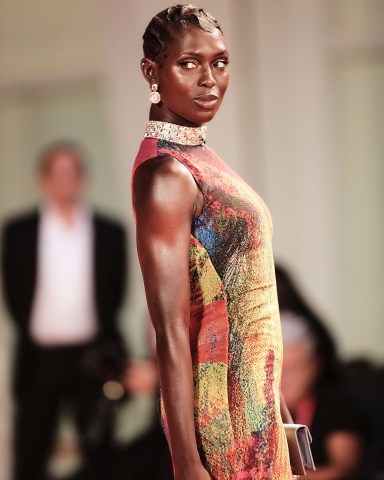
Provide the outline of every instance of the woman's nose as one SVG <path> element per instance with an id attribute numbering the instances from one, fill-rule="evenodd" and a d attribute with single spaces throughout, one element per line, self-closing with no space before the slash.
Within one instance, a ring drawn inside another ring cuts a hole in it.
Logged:
<path id="1" fill-rule="evenodd" d="M 212 70 L 210 67 L 208 67 L 203 70 L 200 82 L 201 85 L 207 87 L 207 88 L 211 88 L 215 86 L 216 82 L 216 81 L 213 75 Z"/>

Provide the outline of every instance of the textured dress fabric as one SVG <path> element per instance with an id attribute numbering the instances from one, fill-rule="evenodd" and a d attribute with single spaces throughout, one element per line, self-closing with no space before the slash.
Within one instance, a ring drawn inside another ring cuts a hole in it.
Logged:
<path id="1" fill-rule="evenodd" d="M 162 156 L 170 156 L 181 162 L 190 172 L 204 196 L 204 206 L 201 214 L 192 222 L 189 255 L 191 301 L 190 310 L 190 344 L 193 366 L 194 390 L 194 414 L 197 443 L 202 462 L 214 480 L 287 480 L 292 478 L 286 440 L 280 413 L 279 393 L 282 359 L 282 342 L 271 240 L 272 226 L 269 211 L 258 195 L 207 146 L 187 146 L 156 139 L 144 139 L 140 147 L 132 173 L 147 159 Z M 167 420 L 162 407 L 162 423 L 167 436 Z"/>

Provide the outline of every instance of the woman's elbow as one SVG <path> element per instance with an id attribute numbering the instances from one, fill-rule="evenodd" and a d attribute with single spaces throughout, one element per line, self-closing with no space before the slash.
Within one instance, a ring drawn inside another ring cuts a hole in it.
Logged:
<path id="1" fill-rule="evenodd" d="M 155 328 L 156 342 L 156 351 L 159 360 L 165 357 L 169 360 L 178 361 L 187 351 L 190 356 L 189 342 L 189 330 L 185 328 L 166 329 L 162 328 Z"/>

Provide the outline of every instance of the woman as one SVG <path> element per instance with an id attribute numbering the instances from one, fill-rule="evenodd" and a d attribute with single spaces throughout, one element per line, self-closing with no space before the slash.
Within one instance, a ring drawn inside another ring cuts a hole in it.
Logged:
<path id="1" fill-rule="evenodd" d="M 279 388 L 282 358 L 282 347 L 271 245 L 271 220 L 266 206 L 252 189 L 205 145 L 206 124 L 215 116 L 227 88 L 229 76 L 229 56 L 221 28 L 212 16 L 197 7 L 176 5 L 161 12 L 152 19 L 144 34 L 144 58 L 141 64 L 142 72 L 151 89 L 150 120 L 133 169 L 133 198 L 137 224 L 137 246 L 151 318 L 155 328 L 161 388 L 161 411 L 163 426 L 170 444 L 175 480 L 242 479 L 259 479 L 288 480 L 291 476 L 287 448 L 279 407 Z"/>

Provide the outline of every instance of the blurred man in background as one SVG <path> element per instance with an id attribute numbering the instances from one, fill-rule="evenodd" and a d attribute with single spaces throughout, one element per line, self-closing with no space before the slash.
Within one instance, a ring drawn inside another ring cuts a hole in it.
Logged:
<path id="1" fill-rule="evenodd" d="M 40 156 L 39 177 L 43 200 L 39 209 L 8 221 L 3 232 L 2 270 L 5 299 L 11 316 L 17 327 L 18 338 L 14 379 L 16 410 L 14 480 L 41 480 L 44 476 L 55 434 L 60 404 L 63 399 L 69 399 L 74 409 L 74 415 L 79 434 L 80 445 L 85 459 L 90 461 L 108 448 L 112 433 L 112 408 L 103 394 L 102 384 L 112 376 L 117 375 L 124 362 L 124 350 L 116 325 L 117 312 L 122 302 L 125 288 L 126 264 L 125 234 L 121 225 L 94 212 L 82 199 L 86 178 L 86 169 L 84 156 L 80 147 L 68 142 L 50 145 Z"/>

